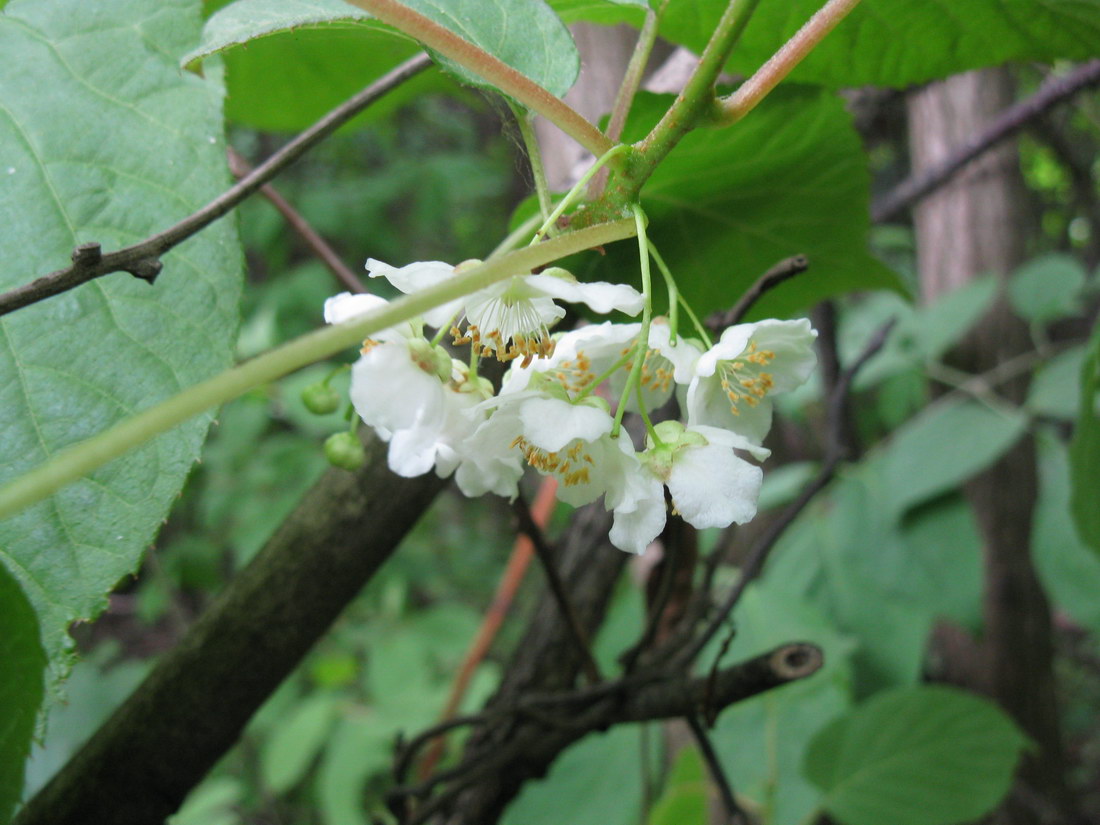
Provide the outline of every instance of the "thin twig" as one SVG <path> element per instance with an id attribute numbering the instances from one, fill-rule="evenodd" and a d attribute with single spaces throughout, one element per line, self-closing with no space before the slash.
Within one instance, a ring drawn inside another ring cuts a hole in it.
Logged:
<path id="1" fill-rule="evenodd" d="M 871 208 L 872 220 L 877 223 L 887 221 L 943 185 L 969 162 L 1016 133 L 1049 110 L 1086 88 L 1100 83 L 1100 58 L 1077 67 L 1065 75 L 1047 80 L 1032 96 L 1005 109 L 989 124 L 941 162 L 905 179 L 884 196 L 876 200 Z"/>
<path id="2" fill-rule="evenodd" d="M 534 521 L 529 508 L 522 496 L 517 496 L 513 502 L 513 510 L 519 522 L 519 530 L 529 537 L 545 573 L 553 596 L 562 614 L 576 647 L 586 676 L 592 684 L 598 684 L 603 681 L 597 664 L 592 654 L 586 633 L 570 601 L 564 584 L 555 565 L 552 551 L 547 543 L 542 531 Z"/>
<path id="3" fill-rule="evenodd" d="M 720 101 L 722 109 L 721 124 L 728 125 L 738 121 L 750 111 L 809 54 L 826 35 L 858 4 L 861 0 L 830 0 L 806 22 L 765 64 L 734 92 Z"/>
<path id="4" fill-rule="evenodd" d="M 451 717 L 421 732 L 407 743 L 398 743 L 394 760 L 393 775 L 396 782 L 403 783 L 413 760 L 418 751 L 431 741 L 456 728 L 484 724 L 493 714 L 479 713 L 467 715 Z"/>
<path id="5" fill-rule="evenodd" d="M 534 548 L 530 538 L 525 533 L 516 536 L 511 555 L 477 633 L 460 666 L 441 717 L 443 723 L 454 715 L 464 697 L 469 684 L 478 666 L 483 660 L 505 619 L 520 585 L 523 580 L 534 552 Z M 546 477 L 542 482 L 532 509 L 532 518 L 537 525 L 543 528 L 548 521 L 554 505 L 557 483 L 553 477 Z M 427 753 L 418 770 L 421 779 L 429 775 L 442 756 L 445 741 L 441 736 L 434 743 Z"/>
<path id="6" fill-rule="evenodd" d="M 264 184 L 259 191 L 274 207 L 311 250 L 343 285 L 353 292 L 358 293 L 367 292 L 365 285 L 328 243 L 292 205 L 270 184 Z M 253 171 L 248 161 L 230 146 L 227 151 L 231 173 L 238 179 L 243 179 Z"/>
<path id="7" fill-rule="evenodd" d="M 808 257 L 800 254 L 781 260 L 759 277 L 742 296 L 732 308 L 724 312 L 717 312 L 708 317 L 706 324 L 708 328 L 717 333 L 740 322 L 751 308 L 762 295 L 789 279 L 808 270 L 810 265 Z"/>
<path id="8" fill-rule="evenodd" d="M 683 658 L 689 663 L 700 653 L 720 629 L 740 599 L 748 584 L 760 574 L 770 552 L 780 538 L 810 502 L 831 480 L 840 462 L 845 456 L 840 422 L 843 403 L 856 374 L 870 358 L 880 350 L 897 320 L 891 319 L 880 327 L 871 337 L 860 355 L 841 376 L 828 402 L 828 423 L 826 452 L 820 471 L 803 489 L 795 500 L 791 502 L 779 517 L 769 524 L 757 540 L 741 570 L 740 578 L 704 631 L 686 649 Z"/>
<path id="9" fill-rule="evenodd" d="M 420 54 L 406 61 L 327 114 L 273 155 L 244 178 L 206 205 L 168 229 L 138 243 L 103 255 L 98 243 L 83 244 L 73 251 L 73 265 L 44 276 L 0 295 L 0 316 L 69 290 L 109 273 L 125 271 L 152 283 L 162 268 L 161 256 L 228 212 L 297 160 L 307 151 L 388 92 L 432 64 L 426 54 Z"/>
<path id="10" fill-rule="evenodd" d="M 695 714 L 688 714 L 685 718 L 714 783 L 718 787 L 719 794 L 726 812 L 726 822 L 730 825 L 745 825 L 747 819 L 744 811 L 737 802 L 731 785 L 708 735 L 698 718 Z"/>

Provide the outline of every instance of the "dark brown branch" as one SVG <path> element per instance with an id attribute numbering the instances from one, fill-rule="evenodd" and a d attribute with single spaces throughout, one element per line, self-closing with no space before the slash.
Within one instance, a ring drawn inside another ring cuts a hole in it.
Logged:
<path id="1" fill-rule="evenodd" d="M 726 812 L 728 825 L 746 825 L 747 819 L 744 812 L 738 804 L 732 787 L 706 731 L 696 715 L 690 713 L 686 718 L 689 727 L 714 783 L 717 787 Z"/>
<path id="2" fill-rule="evenodd" d="M 386 469 L 385 444 L 373 441 L 367 444 L 368 463 L 355 474 L 333 469 L 323 476 L 260 552 L 201 617 L 177 648 L 159 661 L 142 684 L 55 777 L 21 811 L 15 821 L 20 825 L 123 825 L 161 825 L 238 738 L 246 723 L 386 560 L 444 483 L 431 474 L 414 479 L 397 478 Z"/>
<path id="3" fill-rule="evenodd" d="M 844 403 L 855 376 L 867 361 L 881 349 L 897 320 L 892 318 L 874 333 L 859 356 L 842 374 L 829 398 L 827 419 L 828 427 L 825 458 L 817 474 L 803 489 L 795 500 L 788 505 L 781 515 L 769 524 L 756 541 L 740 571 L 740 577 L 704 631 L 685 650 L 684 659 L 690 663 L 717 633 L 740 599 L 748 584 L 760 574 L 771 550 L 804 509 L 831 480 L 840 462 L 845 458 L 842 425 Z"/>
<path id="4" fill-rule="evenodd" d="M 809 267 L 809 259 L 804 255 L 797 255 L 778 262 L 756 280 L 729 311 L 713 313 L 706 321 L 706 327 L 717 333 L 740 322 L 751 308 L 762 295 L 789 279 L 806 271 Z"/>
<path id="5" fill-rule="evenodd" d="M 328 243 L 292 205 L 270 184 L 264 184 L 259 191 L 282 216 L 287 223 L 329 270 L 337 280 L 351 291 L 357 293 L 363 293 L 367 291 L 362 282 Z M 230 146 L 227 151 L 231 173 L 239 179 L 243 179 L 253 172 L 251 165 Z"/>
<path id="6" fill-rule="evenodd" d="M 889 220 L 947 182 L 969 162 L 1025 127 L 1032 121 L 1084 89 L 1100 83 L 1100 60 L 1092 60 L 1075 68 L 1064 76 L 1049 79 L 1030 97 L 1007 108 L 987 126 L 940 163 L 907 178 L 874 203 L 871 210 L 872 220 L 877 223 Z"/>
<path id="7" fill-rule="evenodd" d="M 512 503 L 519 525 L 519 530 L 529 538 L 546 576 L 550 591 L 560 610 L 578 654 L 584 673 L 591 684 L 597 684 L 603 680 L 591 651 L 587 635 L 573 607 L 563 582 L 555 566 L 554 553 L 547 543 L 542 531 L 534 521 L 529 508 L 522 496 L 517 496 Z"/>
<path id="8" fill-rule="evenodd" d="M 492 823 L 526 779 L 541 775 L 565 748 L 589 734 L 622 723 L 654 721 L 697 714 L 708 700 L 721 709 L 817 672 L 824 661 L 819 647 L 808 643 L 791 643 L 718 672 L 712 684 L 708 678 L 675 673 L 639 686 L 621 696 L 596 700 L 588 708 L 574 708 L 561 724 L 546 725 L 537 721 L 506 722 L 507 740 L 490 736 L 487 743 L 468 751 L 463 763 L 470 765 L 451 786 L 411 815 L 407 822 L 439 821 L 459 825 Z"/>
<path id="9" fill-rule="evenodd" d="M 168 229 L 136 244 L 104 254 L 97 243 L 84 244 L 73 251 L 73 264 L 0 295 L 0 316 L 69 290 L 108 273 L 125 271 L 152 283 L 162 268 L 161 256 L 228 212 L 293 163 L 307 151 L 386 93 L 428 67 L 432 61 L 424 54 L 420 54 L 405 62 L 327 114 L 311 127 L 300 134 L 239 182 L 205 206 Z"/>

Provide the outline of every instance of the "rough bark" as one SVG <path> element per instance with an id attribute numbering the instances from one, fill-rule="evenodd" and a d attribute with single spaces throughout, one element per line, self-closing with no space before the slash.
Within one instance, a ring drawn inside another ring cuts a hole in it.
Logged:
<path id="1" fill-rule="evenodd" d="M 368 463 L 356 474 L 334 469 L 324 475 L 253 561 L 200 618 L 178 647 L 161 659 L 141 685 L 56 776 L 19 812 L 14 825 L 161 825 L 216 762 L 236 742 L 245 724 L 392 553 L 444 484 L 433 475 L 412 479 L 397 478 L 386 468 L 385 445 L 375 441 L 368 444 Z"/>
<path id="2" fill-rule="evenodd" d="M 968 671 L 967 680 L 977 689 L 986 689 L 1039 745 L 1038 750 L 1026 759 L 1020 774 L 1022 790 L 998 814 L 999 823 L 1043 823 L 1042 809 L 1065 808 L 1063 765 L 1053 671 L 1050 608 L 1031 562 L 1029 540 L 1037 483 L 1033 442 L 1025 438 L 987 471 L 966 484 L 965 492 L 975 510 L 983 538 L 985 571 L 984 634 L 976 660 L 963 667 L 956 661 L 947 666 L 952 672 Z M 1027 240 L 1033 224 L 1013 142 L 983 154 L 948 184 L 921 202 L 915 211 L 920 280 L 923 298 L 930 300 L 988 272 L 1005 277 L 1027 256 Z M 909 98 L 910 142 L 914 172 L 934 166 L 1013 101 L 1013 83 L 1004 69 L 967 73 L 927 87 Z M 972 372 L 982 372 L 1029 348 L 1027 330 L 1001 299 L 953 354 L 954 365 Z M 1022 400 L 1026 379 L 1001 388 L 1012 400 Z"/>

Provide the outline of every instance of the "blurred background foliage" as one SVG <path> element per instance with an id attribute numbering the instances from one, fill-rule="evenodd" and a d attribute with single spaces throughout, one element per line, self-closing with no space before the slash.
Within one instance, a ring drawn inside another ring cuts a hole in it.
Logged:
<path id="1" fill-rule="evenodd" d="M 1023 407 L 975 389 L 941 360 L 985 312 L 997 292 L 992 279 L 976 282 L 919 309 L 895 290 L 858 294 L 837 301 L 839 356 L 847 364 L 888 316 L 900 319 L 887 346 L 858 377 L 853 419 L 866 450 L 786 533 L 767 570 L 739 606 L 732 660 L 796 638 L 822 645 L 828 665 L 818 676 L 734 707 L 722 716 L 713 737 L 746 808 L 773 825 L 800 824 L 832 791 L 814 771 L 814 743 L 883 691 L 909 690 L 899 701 L 921 702 L 931 628 L 943 618 L 976 633 L 982 624 L 980 538 L 960 484 L 1001 456 L 1029 429 L 1039 438 L 1041 489 L 1033 535 L 1036 563 L 1055 607 L 1060 684 L 1076 789 L 1099 818 L 1100 726 L 1093 711 L 1100 701 L 1100 559 L 1079 542 L 1068 519 L 1067 434 L 1078 409 L 1083 320 L 1097 306 L 1100 206 L 1095 184 L 1100 153 L 1100 95 L 1084 94 L 1022 140 L 1019 156 L 1040 226 L 1031 260 L 1012 277 L 1008 298 L 1031 328 L 1034 350 L 1021 368 L 1035 375 Z M 507 505 L 493 498 L 466 500 L 446 492 L 396 555 L 250 725 L 243 740 L 172 820 L 177 825 L 232 825 L 263 822 L 356 825 L 380 809 L 395 736 L 412 734 L 438 720 L 457 668 L 484 614 L 512 544 L 513 528 Z M 26 792 L 34 792 L 128 693 L 156 656 L 176 642 L 231 575 L 251 558 L 325 467 L 320 442 L 347 425 L 340 412 L 319 417 L 304 410 L 299 392 L 331 370 L 317 366 L 224 407 L 202 458 L 138 577 L 121 583 L 102 619 L 77 631 L 84 654 L 29 766 Z M 398 266 L 417 259 L 456 261 L 485 254 L 531 186 L 514 131 L 500 108 L 432 71 L 310 154 L 274 185 L 356 267 L 370 255 Z M 532 783 L 505 818 L 512 825 L 561 823 L 563 799 L 581 800 L 568 811 L 570 825 L 701 822 L 711 797 L 701 760 L 691 747 L 671 752 L 658 726 L 633 726 L 588 739 L 567 753 L 543 782 Z M 297 129 L 377 74 L 374 63 L 348 63 L 343 50 L 362 56 L 359 45 L 303 32 L 261 42 L 229 57 L 231 144 L 253 162 L 266 156 Z M 239 210 L 249 267 L 238 355 L 245 358 L 318 326 L 324 299 L 341 289 L 266 201 L 255 197 Z M 792 499 L 821 456 L 822 387 L 816 381 L 783 401 L 761 508 L 771 511 Z M 903 177 L 908 161 L 896 100 L 886 98 L 861 130 L 876 193 Z M 605 667 L 635 639 L 644 613 L 636 575 L 622 582 L 596 650 Z M 473 710 L 491 692 L 539 579 L 527 584 L 463 704 Z M 873 252 L 911 288 L 915 282 L 913 230 L 899 223 L 873 229 Z M 269 78 L 290 47 L 319 55 L 315 72 L 297 75 L 295 89 Z M 1039 69 L 1020 69 L 1021 95 L 1039 82 Z M 260 76 L 287 97 L 259 94 Z M 552 534 L 568 519 L 564 510 L 551 523 Z"/>

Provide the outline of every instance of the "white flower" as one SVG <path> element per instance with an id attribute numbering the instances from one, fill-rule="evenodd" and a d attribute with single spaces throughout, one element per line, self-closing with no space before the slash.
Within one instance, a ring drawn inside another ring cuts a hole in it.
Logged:
<path id="1" fill-rule="evenodd" d="M 635 316 L 643 307 L 643 298 L 632 286 L 602 282 L 582 284 L 562 268 L 550 268 L 539 274 L 518 274 L 425 314 L 425 319 L 430 325 L 438 327 L 464 312 L 466 324 L 465 334 L 456 334 L 456 343 L 470 343 L 483 355 L 494 354 L 500 361 L 522 357 L 525 361 L 550 355 L 554 349 L 548 329 L 566 314 L 553 300 L 585 303 L 597 312 L 606 313 L 616 309 Z M 371 258 L 366 264 L 371 277 L 385 276 L 399 290 L 410 293 L 443 281 L 480 261 L 473 260 L 452 267 L 442 262 L 419 262 L 398 269 Z"/>
<path id="2" fill-rule="evenodd" d="M 705 425 L 730 429 L 744 436 L 753 444 L 760 444 L 770 428 L 772 411 L 771 395 L 793 389 L 806 380 L 816 365 L 813 343 L 817 334 L 806 319 L 790 321 L 766 320 L 758 323 L 737 325 L 725 330 L 719 342 L 699 358 L 695 366 L 695 374 L 686 394 L 686 408 L 689 425 Z"/>
<path id="3" fill-rule="evenodd" d="M 688 523 L 698 528 L 725 527 L 732 523 L 745 523 L 755 516 L 762 475 L 761 469 L 734 454 L 736 449 L 747 450 L 758 458 L 766 457 L 768 451 L 750 444 L 744 437 L 722 429 L 705 426 L 684 427 L 680 422 L 667 421 L 655 427 L 663 446 L 650 446 L 641 458 L 645 482 L 644 493 L 616 509 L 610 539 L 614 545 L 628 552 L 642 553 L 663 529 L 666 518 L 664 487 L 668 487 L 674 510 Z"/>
<path id="4" fill-rule="evenodd" d="M 638 474 L 638 461 L 628 437 L 611 438 L 613 421 L 604 403 L 594 398 L 576 404 L 559 395 L 532 390 L 498 397 L 485 403 L 493 413 L 462 446 L 462 462 L 456 472 L 456 481 L 466 495 L 477 495 L 487 490 L 514 497 L 524 462 L 542 473 L 557 478 L 559 499 L 574 506 L 587 504 L 606 494 L 609 507 L 620 502 L 628 491 L 631 477 Z"/>
<path id="5" fill-rule="evenodd" d="M 371 278 L 384 277 L 397 289 L 406 294 L 414 293 L 447 280 L 455 274 L 455 268 L 446 263 L 438 261 L 415 262 L 398 268 L 372 258 L 366 262 L 366 270 Z M 426 323 L 437 329 L 451 322 L 461 313 L 463 306 L 463 299 L 457 299 L 425 312 L 423 317 Z"/>
<path id="6" fill-rule="evenodd" d="M 589 325 L 557 337 L 553 356 L 535 361 L 527 366 L 513 366 L 506 377 L 502 390 L 504 394 L 524 390 L 534 374 L 539 373 L 558 384 L 572 397 L 592 391 L 592 383 L 620 362 L 622 367 L 611 374 L 609 382 L 612 397 L 619 398 L 634 362 L 630 355 L 641 328 L 641 324 L 616 324 L 606 322 L 596 325 Z M 693 376 L 693 368 L 702 351 L 695 342 L 681 338 L 672 346 L 670 329 L 665 318 L 656 318 L 651 325 L 649 339 L 650 347 L 645 356 L 640 375 L 642 396 L 648 411 L 657 408 L 668 400 L 676 384 L 686 385 Z M 638 412 L 637 398 L 633 396 L 628 400 L 627 410 Z"/>
<path id="7" fill-rule="evenodd" d="M 420 323 L 407 322 L 387 330 L 364 342 L 359 360 L 352 366 L 350 397 L 356 413 L 389 444 L 388 464 L 395 473 L 408 477 L 424 474 L 435 466 L 442 476 L 455 469 L 454 444 L 471 435 L 478 419 L 465 413 L 492 393 L 483 383 L 466 380 L 466 367 L 452 358 L 442 348 L 432 345 L 419 332 Z M 388 304 L 384 299 L 374 296 L 343 293 L 325 302 L 325 320 L 330 323 L 341 323 Z"/>

